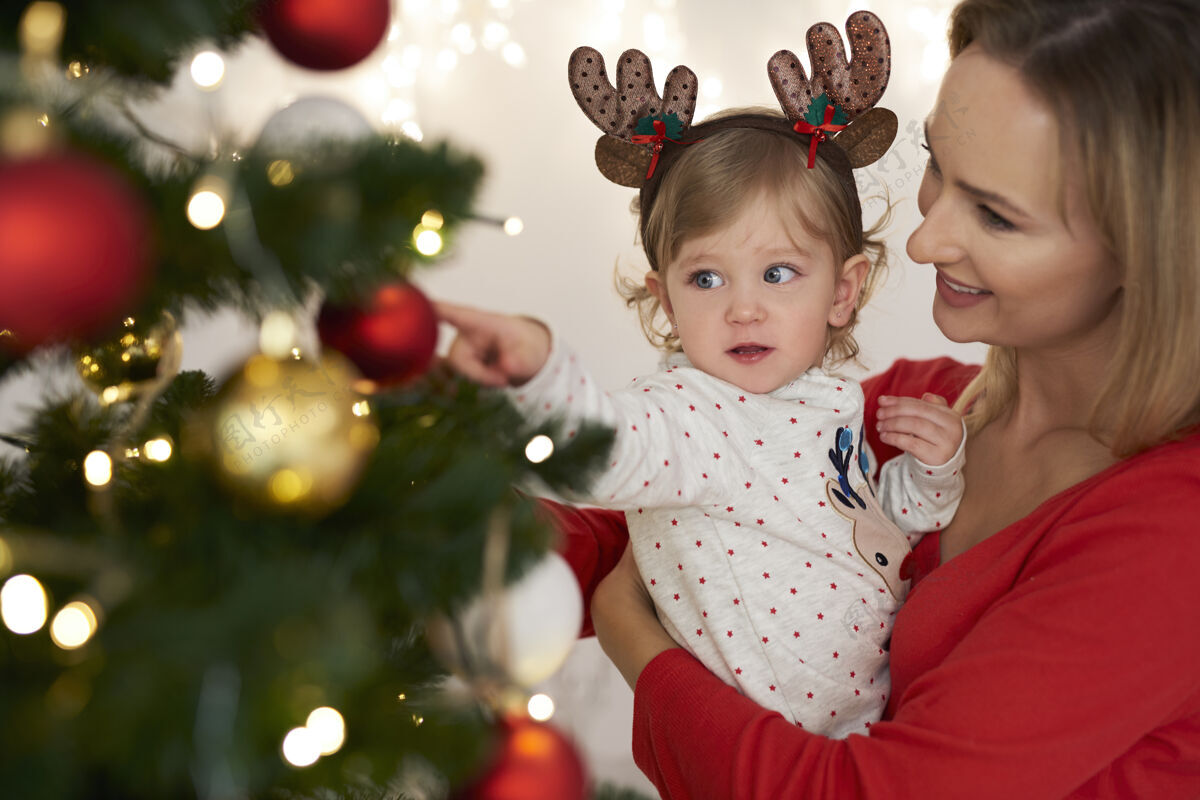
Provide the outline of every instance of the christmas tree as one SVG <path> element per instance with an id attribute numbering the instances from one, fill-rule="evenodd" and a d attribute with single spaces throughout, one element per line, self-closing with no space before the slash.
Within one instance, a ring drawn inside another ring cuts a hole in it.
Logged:
<path id="1" fill-rule="evenodd" d="M 390 24 L 388 0 L 172 0 L 4 2 L 0 106 L 0 382 L 49 359 L 81 377 L 73 391 L 41 398 L 23 429 L 4 432 L 0 465 L 0 720 L 0 795 L 20 798 L 459 797 L 583 798 L 590 791 L 572 744 L 525 712 L 525 688 L 554 669 L 579 626 L 514 638 L 512 617 L 525 615 L 512 582 L 545 581 L 540 598 L 568 608 L 578 597 L 566 565 L 548 552 L 553 534 L 533 504 L 511 488 L 535 477 L 553 486 L 577 486 L 609 444 L 606 430 L 531 429 L 500 396 L 481 392 L 432 368 L 438 326 L 430 302 L 408 281 L 471 217 L 482 164 L 448 144 L 372 135 L 348 141 L 265 136 L 251 147 L 194 154 L 156 135 L 131 112 L 130 99 L 154 96 L 201 41 L 229 51 L 250 36 L 266 35 L 281 57 L 308 69 L 337 70 L 359 61 L 377 46 Z M 180 329 L 192 314 L 230 305 L 262 322 L 262 350 L 223 381 L 181 367 Z M 295 323 L 316 301 L 321 347 L 298 347 Z"/>

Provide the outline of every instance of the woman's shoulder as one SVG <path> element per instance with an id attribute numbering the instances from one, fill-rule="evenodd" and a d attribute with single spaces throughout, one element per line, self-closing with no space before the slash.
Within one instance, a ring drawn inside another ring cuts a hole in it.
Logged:
<path id="1" fill-rule="evenodd" d="M 927 392 L 943 396 L 952 404 L 979 371 L 981 366 L 973 364 L 965 364 L 949 357 L 921 360 L 898 359 L 886 370 L 863 380 L 863 389 L 869 400 L 884 394 L 902 396 L 919 396 Z"/>

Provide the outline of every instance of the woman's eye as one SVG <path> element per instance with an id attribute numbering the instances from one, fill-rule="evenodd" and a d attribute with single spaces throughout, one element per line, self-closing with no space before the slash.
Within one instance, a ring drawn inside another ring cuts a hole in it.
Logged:
<path id="1" fill-rule="evenodd" d="M 936 161 L 928 144 L 923 142 L 921 146 L 928 154 L 927 168 L 934 175 L 940 177 L 941 171 Z"/>
<path id="2" fill-rule="evenodd" d="M 785 265 L 773 265 L 764 272 L 764 280 L 768 283 L 780 284 L 788 282 L 800 274 L 793 268 Z"/>
<path id="3" fill-rule="evenodd" d="M 702 289 L 709 289 L 718 287 L 724 284 L 724 281 L 717 273 L 710 270 L 701 270 L 690 276 L 689 282 Z"/>
<path id="4" fill-rule="evenodd" d="M 1009 231 L 1014 230 L 1016 226 L 1008 220 L 995 212 L 986 205 L 981 204 L 978 207 L 984 226 L 1001 231 Z"/>

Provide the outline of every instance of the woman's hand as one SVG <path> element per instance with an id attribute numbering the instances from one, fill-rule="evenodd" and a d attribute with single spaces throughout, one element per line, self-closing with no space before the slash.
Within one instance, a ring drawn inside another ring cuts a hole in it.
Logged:
<path id="1" fill-rule="evenodd" d="M 880 396 L 877 414 L 877 426 L 882 441 L 908 453 L 927 465 L 940 466 L 950 461 L 958 450 L 964 435 L 961 415 L 949 407 L 945 399 L 932 393 L 926 393 L 922 398 L 908 397 Z"/>
<path id="2" fill-rule="evenodd" d="M 598 640 L 605 653 L 616 666 L 630 687 L 635 689 L 637 680 L 645 666 L 660 653 L 677 645 L 658 620 L 652 601 L 639 574 L 630 548 L 626 547 L 624 554 L 612 571 L 603 579 L 594 592 L 591 605 L 591 616 Z"/>
<path id="3" fill-rule="evenodd" d="M 481 385 L 493 387 L 519 386 L 534 376 L 544 365 L 549 357 L 551 342 L 549 329 L 533 318 L 501 314 L 437 301 L 434 305 L 438 317 L 456 328 L 457 334 L 444 361 L 461 375 Z"/>

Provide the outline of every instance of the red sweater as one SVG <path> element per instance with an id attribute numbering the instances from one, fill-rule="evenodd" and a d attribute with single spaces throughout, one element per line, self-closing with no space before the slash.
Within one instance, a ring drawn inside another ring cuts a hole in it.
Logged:
<path id="1" fill-rule="evenodd" d="M 916 797 L 941 798 L 1200 798 L 1200 591 L 1200 438 L 1198 434 L 1127 459 L 1045 501 L 1035 511 L 941 566 L 938 536 L 928 534 L 915 549 L 919 572 L 894 627 L 891 654 L 892 695 L 885 717 L 866 734 L 835 740 L 806 733 L 759 707 L 716 678 L 681 648 L 662 652 L 642 672 L 635 691 L 633 746 L 635 760 L 665 798 Z M 587 593 L 611 566 L 624 545 L 621 522 L 610 512 L 559 512 L 571 559 Z M 977 369 L 941 359 L 927 362 L 902 361 L 865 384 L 870 420 L 878 394 L 918 396 L 929 390 L 953 400 Z M 871 441 L 880 462 L 897 452 Z"/>

